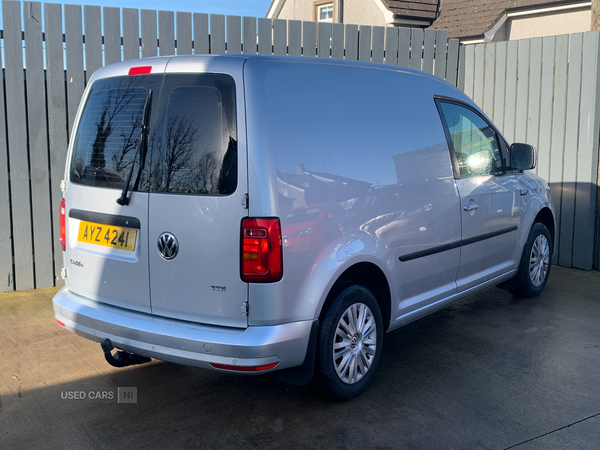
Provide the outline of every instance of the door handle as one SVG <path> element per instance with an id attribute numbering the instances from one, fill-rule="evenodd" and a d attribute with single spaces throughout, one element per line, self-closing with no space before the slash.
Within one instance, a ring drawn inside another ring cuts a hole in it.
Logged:
<path id="1" fill-rule="evenodd" d="M 480 207 L 476 204 L 470 204 L 463 207 L 464 211 L 470 212 L 471 211 L 477 210 Z"/>

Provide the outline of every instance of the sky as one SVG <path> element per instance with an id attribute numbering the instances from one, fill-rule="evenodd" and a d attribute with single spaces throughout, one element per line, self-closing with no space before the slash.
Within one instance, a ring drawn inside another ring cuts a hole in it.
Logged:
<path id="1" fill-rule="evenodd" d="M 205 13 L 259 17 L 265 17 L 272 0 L 171 0 L 169 1 L 159 0 L 72 0 L 63 2 L 59 1 L 55 1 L 41 2 L 46 3 L 77 4 L 88 5 L 111 6 L 125 8 L 131 8 L 172 11 Z"/>

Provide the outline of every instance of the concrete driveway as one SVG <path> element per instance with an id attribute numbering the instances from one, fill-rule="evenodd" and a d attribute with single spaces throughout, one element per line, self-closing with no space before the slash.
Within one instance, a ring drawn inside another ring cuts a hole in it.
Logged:
<path id="1" fill-rule="evenodd" d="M 600 449 L 600 272 L 589 272 L 553 267 L 548 287 L 540 297 L 524 301 L 494 287 L 387 335 L 378 372 L 367 392 L 350 402 L 336 403 L 323 399 L 310 388 L 291 387 L 279 382 L 274 374 L 246 377 L 213 372 L 157 361 L 120 370 L 106 364 L 99 345 L 65 331 L 54 321 L 51 300 L 56 289 L 0 294 L 0 448 L 161 448 L 294 449 L 298 448 L 357 449 Z"/>

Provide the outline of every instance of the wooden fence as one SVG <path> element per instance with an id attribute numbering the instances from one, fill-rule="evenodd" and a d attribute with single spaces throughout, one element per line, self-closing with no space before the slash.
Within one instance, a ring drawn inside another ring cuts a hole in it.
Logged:
<path id="1" fill-rule="evenodd" d="M 3 87 L 0 93 L 0 129 L 0 292 L 53 286 L 61 283 L 62 251 L 58 241 L 60 190 L 69 135 L 86 81 L 97 68 L 117 61 L 158 55 L 218 53 L 273 54 L 341 58 L 376 62 L 420 69 L 446 79 L 456 86 L 459 72 L 459 45 L 457 40 L 448 39 L 446 30 L 405 29 L 264 19 L 258 18 L 105 7 L 51 4 L 34 2 L 3 1 L 3 59 L 0 53 L 0 65 L 4 68 Z"/>
<path id="2" fill-rule="evenodd" d="M 465 72 L 461 80 L 461 87 L 494 120 L 509 142 L 525 142 L 535 145 L 538 150 L 538 165 L 535 171 L 550 183 L 558 221 L 558 244 L 553 263 L 564 266 L 585 269 L 600 268 L 600 245 L 599 226 L 600 198 L 598 166 L 600 114 L 599 88 L 600 82 L 599 58 L 600 48 L 600 32 L 589 32 L 567 35 L 485 44 L 463 47 Z"/>

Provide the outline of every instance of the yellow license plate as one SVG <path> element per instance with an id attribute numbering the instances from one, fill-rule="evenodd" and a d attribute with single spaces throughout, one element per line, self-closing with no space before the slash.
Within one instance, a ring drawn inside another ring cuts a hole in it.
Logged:
<path id="1" fill-rule="evenodd" d="M 78 241 L 85 243 L 104 246 L 129 251 L 134 251 L 137 237 L 137 230 L 129 228 L 81 221 L 79 226 Z"/>

